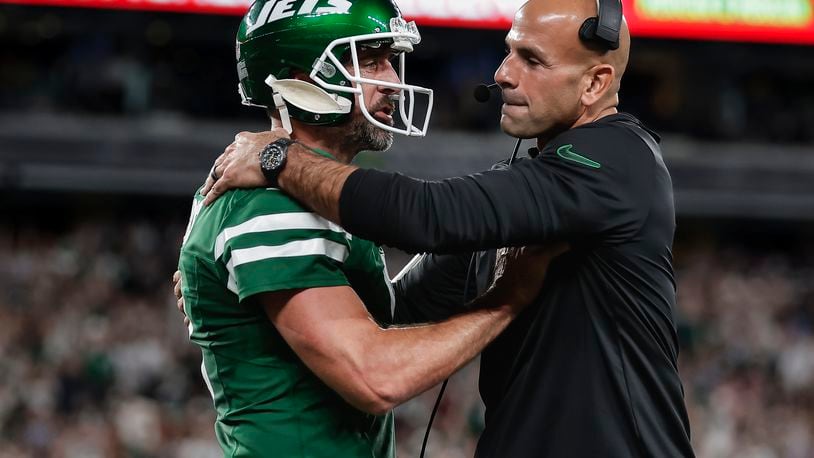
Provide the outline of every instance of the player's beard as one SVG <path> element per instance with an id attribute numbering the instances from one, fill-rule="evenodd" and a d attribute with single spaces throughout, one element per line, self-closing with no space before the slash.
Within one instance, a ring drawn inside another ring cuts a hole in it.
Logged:
<path id="1" fill-rule="evenodd" d="M 325 127 L 324 135 L 342 145 L 341 150 L 352 151 L 354 156 L 358 153 L 364 151 L 386 151 L 392 146 L 394 139 L 393 133 L 376 126 L 369 122 L 363 114 L 357 111 L 347 122 L 337 126 Z M 371 110 L 371 116 L 378 111 L 382 109 L 382 106 L 378 106 L 373 110 Z"/>
<path id="2" fill-rule="evenodd" d="M 359 142 L 359 149 L 366 151 L 386 151 L 390 149 L 394 141 L 394 134 L 372 124 L 365 117 L 360 117 L 351 121 L 350 128 L 351 136 Z"/>

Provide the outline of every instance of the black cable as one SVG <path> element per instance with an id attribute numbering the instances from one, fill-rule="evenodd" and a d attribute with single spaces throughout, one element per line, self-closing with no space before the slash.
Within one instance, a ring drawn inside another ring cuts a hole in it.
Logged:
<path id="1" fill-rule="evenodd" d="M 430 432 L 441 401 L 450 378 L 447 378 L 442 384 L 431 414 L 423 440 L 419 457 L 424 458 Z M 476 263 L 477 253 L 473 253 L 470 258 L 470 261 L 467 269 L 463 291 L 463 303 L 467 303 L 468 290 L 470 274 L 474 264 Z"/>
<path id="2" fill-rule="evenodd" d="M 446 379 L 442 384 L 442 385 L 437 398 L 430 418 L 425 433 L 420 454 L 420 458 L 424 458 L 425 453 L 429 435 L 433 422 L 443 396 L 446 387 L 448 383 L 449 379 Z"/>
<path id="3" fill-rule="evenodd" d="M 511 165 L 515 160 L 519 150 L 521 144 L 523 140 L 522 138 L 518 138 L 512 154 L 508 162 L 508 165 Z"/>
<path id="4" fill-rule="evenodd" d="M 449 380 L 448 377 L 442 384 L 431 414 L 423 440 L 419 458 L 424 458 L 430 432 L 441 401 Z M 472 254 L 467 270 L 465 280 L 463 291 L 463 303 L 465 304 L 468 299 L 468 290 L 471 270 L 476 262 L 477 256 L 477 252 Z M 509 159 L 508 164 L 511 165 L 515 160 L 522 142 L 522 138 L 518 138 L 512 154 Z"/>

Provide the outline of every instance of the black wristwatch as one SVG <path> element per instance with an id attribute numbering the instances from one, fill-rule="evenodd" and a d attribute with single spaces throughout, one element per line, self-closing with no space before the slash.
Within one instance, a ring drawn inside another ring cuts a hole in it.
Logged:
<path id="1" fill-rule="evenodd" d="M 269 144 L 259 153 L 260 165 L 262 171 L 270 187 L 278 187 L 278 178 L 286 163 L 288 149 L 295 141 L 285 138 L 281 138 Z"/>

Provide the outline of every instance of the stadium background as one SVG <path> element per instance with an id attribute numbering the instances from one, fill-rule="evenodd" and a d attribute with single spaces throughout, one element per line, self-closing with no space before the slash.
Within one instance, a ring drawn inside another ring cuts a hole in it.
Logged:
<path id="1" fill-rule="evenodd" d="M 206 14 L 5 4 L 0 5 L 0 426 L 0 457 L 219 457 L 213 434 L 213 409 L 199 372 L 200 352 L 188 342 L 169 284 L 191 200 L 209 165 L 237 131 L 264 129 L 263 112 L 239 105 L 234 64 L 235 2 L 222 1 Z M 634 27 L 633 55 L 622 93 L 622 107 L 664 134 L 664 154 L 675 180 L 678 220 L 675 254 L 679 286 L 681 372 L 692 422 L 693 442 L 699 457 L 814 458 L 814 244 L 810 241 L 814 219 L 814 25 L 811 1 L 647 1 L 637 3 L 654 8 L 667 6 L 665 22 Z M 429 138 L 421 140 L 399 138 L 391 153 L 361 156 L 359 163 L 431 178 L 478 171 L 505 157 L 513 142 L 497 130 L 498 101 L 479 106 L 470 95 L 475 84 L 490 80 L 502 57 L 506 20 L 466 22 L 425 19 L 424 42 L 408 60 L 408 80 L 436 89 L 437 103 Z M 453 377 L 430 440 L 429 457 L 470 457 L 483 419 L 474 364 Z M 397 432 L 400 456 L 416 456 L 437 389 L 398 409 Z M 408 257 L 389 249 L 390 272 L 395 274 Z M 161 2 L 159 9 L 178 9 L 189 1 Z M 518 2 L 493 0 L 503 10 L 512 11 Z M 81 1 L 72 3 L 116 6 L 117 1 Z M 491 2 L 477 1 L 467 15 Z M 149 2 L 119 2 L 129 7 Z M 418 8 L 429 3 L 404 1 Z"/>

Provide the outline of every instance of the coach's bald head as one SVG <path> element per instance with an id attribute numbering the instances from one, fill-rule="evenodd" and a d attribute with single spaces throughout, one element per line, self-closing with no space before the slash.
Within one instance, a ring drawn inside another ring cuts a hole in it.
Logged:
<path id="1" fill-rule="evenodd" d="M 620 32 L 619 49 L 610 50 L 591 43 L 584 43 L 579 36 L 579 28 L 585 20 L 598 14 L 596 0 L 530 0 L 520 8 L 515 16 L 512 28 L 506 39 L 508 54 L 494 77 L 503 89 L 504 104 L 500 126 L 509 134 L 521 138 L 537 138 L 540 146 L 563 131 L 616 112 L 620 82 L 627 65 L 630 46 L 630 37 L 627 25 L 623 20 Z"/>

